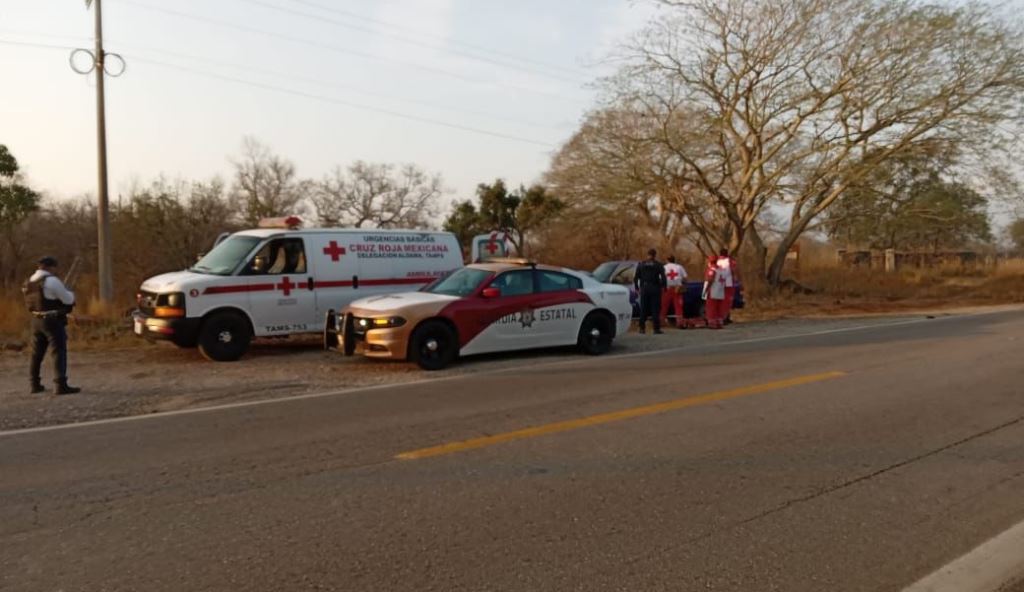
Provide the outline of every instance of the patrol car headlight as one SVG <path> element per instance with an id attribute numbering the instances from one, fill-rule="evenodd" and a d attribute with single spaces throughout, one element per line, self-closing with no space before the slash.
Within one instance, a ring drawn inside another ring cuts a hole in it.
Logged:
<path id="1" fill-rule="evenodd" d="M 397 317 L 386 317 L 384 318 L 375 318 L 369 321 L 373 328 L 394 328 L 403 326 L 406 322 L 405 318 Z"/>

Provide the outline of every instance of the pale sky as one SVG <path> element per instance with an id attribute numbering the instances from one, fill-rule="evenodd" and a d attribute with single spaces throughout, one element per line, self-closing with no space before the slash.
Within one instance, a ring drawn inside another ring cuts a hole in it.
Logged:
<path id="1" fill-rule="evenodd" d="M 360 160 L 416 164 L 443 176 L 454 198 L 470 198 L 477 183 L 502 178 L 515 185 L 539 180 L 558 144 L 568 139 L 596 96 L 586 85 L 611 67 L 602 58 L 655 12 L 649 3 L 626 0 L 382 0 L 102 0 L 107 51 L 123 54 L 128 65 L 123 77 L 106 79 L 110 184 L 112 199 L 136 180 L 145 182 L 159 175 L 197 179 L 230 175 L 229 158 L 239 152 L 243 136 L 252 135 L 295 163 L 300 177 L 319 178 L 336 165 Z M 9 43 L 91 48 L 92 16 L 81 0 L 0 0 L 0 139 L 18 159 L 32 186 L 58 198 L 96 192 L 95 90 L 91 78 L 74 73 L 68 63 L 70 51 Z"/>

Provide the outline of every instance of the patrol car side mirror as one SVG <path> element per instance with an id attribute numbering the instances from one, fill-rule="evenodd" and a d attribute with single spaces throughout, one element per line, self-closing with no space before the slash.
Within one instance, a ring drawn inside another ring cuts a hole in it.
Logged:
<path id="1" fill-rule="evenodd" d="M 497 298 L 501 296 L 501 289 L 493 287 L 489 287 L 482 290 L 481 296 L 486 299 L 490 299 Z"/>

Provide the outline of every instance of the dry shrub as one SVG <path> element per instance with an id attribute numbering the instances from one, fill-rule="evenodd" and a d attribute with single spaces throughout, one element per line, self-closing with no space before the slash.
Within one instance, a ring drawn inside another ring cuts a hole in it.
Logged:
<path id="1" fill-rule="evenodd" d="M 77 307 L 69 322 L 68 329 L 69 340 L 75 347 L 100 348 L 137 344 L 139 340 L 131 333 L 129 320 L 123 311 L 103 306 L 98 300 L 87 300 Z M 30 324 L 31 318 L 21 299 L 8 296 L 0 299 L 0 349 L 5 345 L 14 349 L 27 346 L 31 337 Z"/>

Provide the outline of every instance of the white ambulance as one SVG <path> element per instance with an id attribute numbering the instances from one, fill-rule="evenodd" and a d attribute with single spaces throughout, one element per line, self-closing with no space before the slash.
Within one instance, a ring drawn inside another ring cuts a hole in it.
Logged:
<path id="1" fill-rule="evenodd" d="M 187 270 L 159 275 L 144 281 L 138 294 L 138 308 L 133 313 L 134 333 L 145 338 L 168 340 L 181 347 L 198 347 L 206 358 L 218 361 L 235 361 L 245 353 L 253 337 L 271 337 L 320 332 L 327 310 L 339 310 L 357 298 L 386 293 L 415 290 L 463 266 L 461 247 L 452 233 L 409 230 L 300 229 L 296 217 L 275 224 L 280 227 L 253 229 L 232 234 Z"/>

